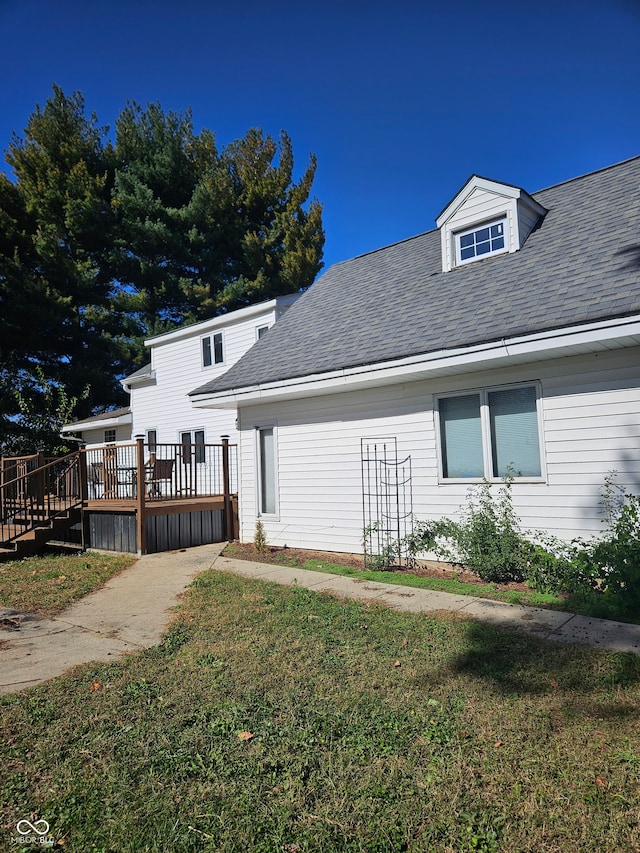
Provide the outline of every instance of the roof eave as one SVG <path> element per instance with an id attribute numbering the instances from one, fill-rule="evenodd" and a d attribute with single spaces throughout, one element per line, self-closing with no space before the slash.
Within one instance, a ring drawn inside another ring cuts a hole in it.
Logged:
<path id="1" fill-rule="evenodd" d="M 589 352 L 640 345 L 640 314 L 629 317 L 597 322 L 521 336 L 450 350 L 442 350 L 393 361 L 354 367 L 302 377 L 229 389 L 211 393 L 191 394 L 193 408 L 234 408 L 247 405 L 306 397 L 431 378 L 441 375 L 452 375 L 500 366 L 537 361 Z"/>

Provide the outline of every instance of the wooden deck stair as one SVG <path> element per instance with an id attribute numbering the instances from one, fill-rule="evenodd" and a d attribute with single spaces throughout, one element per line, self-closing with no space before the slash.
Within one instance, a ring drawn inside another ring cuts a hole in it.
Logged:
<path id="1" fill-rule="evenodd" d="M 34 554 L 51 542 L 63 539 L 66 532 L 74 525 L 81 521 L 81 510 L 79 507 L 71 509 L 42 521 L 36 521 L 34 526 L 22 533 L 19 532 L 28 523 L 28 519 L 22 518 L 16 518 L 11 526 L 11 540 L 0 542 L 0 561 L 17 560 Z"/>

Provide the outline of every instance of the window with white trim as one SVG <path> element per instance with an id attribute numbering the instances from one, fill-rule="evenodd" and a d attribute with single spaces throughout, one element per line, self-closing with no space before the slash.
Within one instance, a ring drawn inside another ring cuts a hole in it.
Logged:
<path id="1" fill-rule="evenodd" d="M 256 428 L 258 464 L 258 507 L 260 515 L 275 515 L 277 511 L 277 486 L 276 463 L 275 430 L 273 426 Z"/>
<path id="2" fill-rule="evenodd" d="M 487 255 L 502 253 L 508 250 L 506 219 L 502 218 L 497 221 L 486 223 L 479 227 L 460 232 L 455 235 L 456 249 L 456 264 L 464 264 Z"/>
<path id="3" fill-rule="evenodd" d="M 500 480 L 510 472 L 514 478 L 540 479 L 542 475 L 539 417 L 540 388 L 536 383 L 520 386 L 504 387 L 436 397 L 436 405 L 438 421 L 441 476 L 444 480 L 475 479 Z"/>
<path id="4" fill-rule="evenodd" d="M 106 429 L 104 432 L 104 442 L 108 444 L 116 442 L 116 429 Z"/>
<path id="5" fill-rule="evenodd" d="M 256 340 L 258 340 L 262 338 L 267 332 L 270 326 L 266 325 L 262 325 L 264 326 L 260 326 L 256 327 Z"/>
<path id="6" fill-rule="evenodd" d="M 205 430 L 195 430 L 193 431 L 184 431 L 180 433 L 181 455 L 183 463 L 186 464 L 191 461 L 192 450 L 195 454 L 195 462 L 199 464 L 205 463 L 206 459 L 205 434 Z"/>
<path id="7" fill-rule="evenodd" d="M 212 335 L 201 338 L 202 350 L 202 361 L 203 367 L 208 367 L 217 364 L 223 363 L 224 359 L 223 348 L 223 338 L 222 333 L 216 333 Z"/>
<path id="8" fill-rule="evenodd" d="M 157 429 L 147 429 L 146 432 L 146 442 L 149 453 L 156 453 L 157 441 Z"/>

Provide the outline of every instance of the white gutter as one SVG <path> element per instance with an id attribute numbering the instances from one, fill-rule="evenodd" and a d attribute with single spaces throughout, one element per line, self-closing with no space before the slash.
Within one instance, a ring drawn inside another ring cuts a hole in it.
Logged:
<path id="1" fill-rule="evenodd" d="M 147 373 L 131 378 L 126 377 L 119 381 L 125 391 L 130 392 L 131 388 L 138 387 L 143 387 L 146 385 L 156 385 L 156 374 L 154 370 L 152 370 Z"/>
<path id="2" fill-rule="evenodd" d="M 456 373 L 487 368 L 493 363 L 516 363 L 569 355 L 579 351 L 596 351 L 640 344 L 640 316 L 598 322 L 533 334 L 513 337 L 494 342 L 422 354 L 392 361 L 346 368 L 335 371 L 243 387 L 191 397 L 192 405 L 198 408 L 234 408 L 239 405 L 264 401 L 316 395 L 340 391 L 354 390 L 359 387 L 391 384 L 398 381 L 415 380 L 446 373 Z"/>
<path id="3" fill-rule="evenodd" d="M 100 428 L 109 428 L 132 423 L 132 414 L 130 413 L 115 418 L 99 419 L 91 421 L 84 421 L 73 424 L 64 425 L 61 429 L 61 433 L 73 432 L 77 432 L 85 430 Z"/>

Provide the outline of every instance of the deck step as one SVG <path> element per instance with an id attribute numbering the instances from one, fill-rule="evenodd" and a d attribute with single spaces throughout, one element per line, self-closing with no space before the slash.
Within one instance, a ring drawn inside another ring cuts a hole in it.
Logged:
<path id="1" fill-rule="evenodd" d="M 64 532 L 81 520 L 81 509 L 72 509 L 63 514 L 50 519 L 48 523 L 44 522 L 33 528 L 20 534 L 10 542 L 0 542 L 0 560 L 20 559 L 33 555 L 53 541 L 58 540 Z"/>

